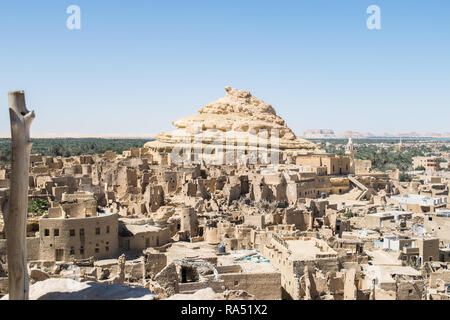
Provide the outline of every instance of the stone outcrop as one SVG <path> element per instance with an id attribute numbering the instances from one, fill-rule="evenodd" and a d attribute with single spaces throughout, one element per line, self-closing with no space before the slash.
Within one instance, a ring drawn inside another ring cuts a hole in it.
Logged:
<path id="1" fill-rule="evenodd" d="M 277 115 L 272 106 L 253 96 L 247 91 L 225 87 L 226 95 L 200 109 L 199 113 L 172 122 L 179 129 L 169 132 L 159 134 L 155 140 L 145 144 L 152 152 L 161 153 L 154 158 L 164 162 L 162 153 L 171 151 L 175 146 L 184 147 L 188 142 L 192 148 L 203 148 L 217 139 L 233 136 L 237 144 L 231 148 L 237 149 L 241 148 L 255 150 L 271 147 L 277 134 L 279 139 L 276 147 L 282 153 L 290 155 L 311 152 L 321 152 L 322 150 L 315 144 L 297 137 L 281 117 Z"/>
<path id="2" fill-rule="evenodd" d="M 45 272 L 35 268 L 34 268 L 30 270 L 30 277 L 34 282 L 43 281 L 50 278 L 50 276 Z"/>

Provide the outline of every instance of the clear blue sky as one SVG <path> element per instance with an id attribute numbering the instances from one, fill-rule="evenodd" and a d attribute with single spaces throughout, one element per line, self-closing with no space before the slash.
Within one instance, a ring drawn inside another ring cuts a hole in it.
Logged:
<path id="1" fill-rule="evenodd" d="M 307 129 L 325 128 L 377 133 L 424 132 L 450 132 L 450 1 L 377 0 L 239 1 L 189 0 L 177 1 L 117 1 L 112 0 L 32 1 L 14 0 L 0 3 L 0 133 L 9 133 L 7 91 L 25 89 L 28 105 L 36 111 L 36 119 L 32 126 L 32 133 L 150 134 L 173 129 L 171 122 L 196 112 L 200 107 L 224 95 L 225 85 L 249 90 L 256 96 L 271 104 L 298 135 Z M 81 30 L 71 31 L 66 28 L 67 8 L 71 3 L 81 7 Z M 381 8 L 381 30 L 367 30 L 367 6 L 375 4 Z"/>

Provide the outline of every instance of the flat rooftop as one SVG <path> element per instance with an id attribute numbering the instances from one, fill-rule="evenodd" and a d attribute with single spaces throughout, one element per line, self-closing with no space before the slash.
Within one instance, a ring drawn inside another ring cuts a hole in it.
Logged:
<path id="1" fill-rule="evenodd" d="M 162 229 L 153 225 L 138 225 L 126 224 L 126 229 L 130 231 L 133 235 L 135 235 L 139 233 L 152 232 L 157 232 L 161 230 Z"/>
<path id="2" fill-rule="evenodd" d="M 367 255 L 371 257 L 372 259 L 371 261 L 373 266 L 402 266 L 402 261 L 397 259 L 398 257 L 398 253 L 396 252 L 388 252 L 381 249 L 376 249 L 372 250 L 368 250 L 366 251 Z"/>
<path id="3" fill-rule="evenodd" d="M 176 260 L 187 258 L 210 259 L 217 259 L 217 266 L 239 266 L 241 270 L 240 272 L 247 273 L 265 273 L 278 272 L 270 262 L 271 261 L 255 250 L 237 250 L 229 251 L 224 255 L 217 255 L 217 245 L 212 245 L 205 242 L 197 242 L 193 243 L 187 242 L 177 242 L 167 249 L 167 258 L 168 264 Z"/>
<path id="4" fill-rule="evenodd" d="M 78 216 L 71 216 L 63 217 L 63 215 L 53 217 L 49 217 L 48 214 L 48 213 L 43 215 L 41 218 L 42 219 L 46 219 L 53 220 L 51 219 L 57 220 L 57 219 L 61 220 L 66 219 L 90 219 L 94 218 L 110 216 L 114 215 L 118 215 L 119 214 L 108 212 L 97 212 L 96 215 Z"/>
<path id="5" fill-rule="evenodd" d="M 227 255 L 222 255 L 218 256 L 217 265 L 224 266 L 237 265 L 241 267 L 243 273 L 271 273 L 278 272 L 270 262 L 270 260 L 266 258 L 256 250 L 235 250 L 237 251 L 232 251 Z"/>
<path id="6" fill-rule="evenodd" d="M 376 213 L 366 215 L 369 216 L 373 216 L 386 217 L 393 216 L 391 217 L 396 217 L 404 215 L 412 215 L 412 212 L 406 211 L 393 210 L 391 211 L 378 212 Z"/>
<path id="7" fill-rule="evenodd" d="M 378 278 L 380 283 L 395 283 L 394 275 L 400 275 L 418 277 L 422 275 L 420 271 L 418 271 L 413 268 L 409 266 L 397 266 L 377 265 L 373 266 L 369 265 L 361 265 L 365 274 L 370 278 Z"/>
<path id="8" fill-rule="evenodd" d="M 218 250 L 217 245 L 211 245 L 205 242 L 197 242 L 193 243 L 189 242 L 184 242 L 180 241 L 172 244 L 167 250 L 167 265 L 175 260 L 186 258 L 194 258 L 207 259 L 216 258 Z"/>
<path id="9" fill-rule="evenodd" d="M 317 239 L 311 238 L 302 238 L 304 239 L 292 240 L 286 240 L 288 248 L 291 252 L 290 259 L 293 260 L 313 260 L 321 257 L 317 255 L 324 254 L 337 255 L 336 251 L 332 249 L 323 241 Z"/>

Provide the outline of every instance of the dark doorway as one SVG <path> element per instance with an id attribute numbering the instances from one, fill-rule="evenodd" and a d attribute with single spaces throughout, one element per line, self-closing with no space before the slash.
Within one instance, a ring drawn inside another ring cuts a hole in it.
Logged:
<path id="1" fill-rule="evenodd" d="M 62 249 L 55 249 L 55 260 L 58 261 L 63 261 L 64 255 L 64 250 Z"/>

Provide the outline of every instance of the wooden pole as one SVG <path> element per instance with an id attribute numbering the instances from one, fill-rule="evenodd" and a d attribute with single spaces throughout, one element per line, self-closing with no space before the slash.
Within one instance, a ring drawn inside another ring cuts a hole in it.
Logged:
<path id="1" fill-rule="evenodd" d="M 7 244 L 9 290 L 9 300 L 29 300 L 29 278 L 27 266 L 26 227 L 28 204 L 29 168 L 30 154 L 32 143 L 30 140 L 30 126 L 35 116 L 34 111 L 29 111 L 26 109 L 25 96 L 23 91 L 8 92 L 8 100 L 10 117 L 12 144 L 12 157 L 10 183 L 10 193 L 6 215 L 4 213 Z"/>

